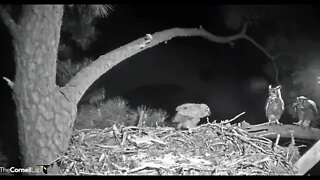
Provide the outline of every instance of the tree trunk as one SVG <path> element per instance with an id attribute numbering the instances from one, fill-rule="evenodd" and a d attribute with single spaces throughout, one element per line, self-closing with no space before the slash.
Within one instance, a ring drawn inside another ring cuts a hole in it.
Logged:
<path id="1" fill-rule="evenodd" d="M 44 165 L 49 164 L 56 159 L 59 154 L 67 150 L 77 110 L 76 106 L 81 97 L 93 82 L 106 72 L 119 63 L 136 54 L 159 44 L 170 40 L 176 37 L 186 37 L 199 36 L 214 42 L 221 43 L 228 43 L 233 44 L 233 41 L 240 39 L 247 39 L 257 46 L 258 44 L 246 35 L 246 25 L 239 34 L 225 37 L 217 36 L 205 31 L 202 27 L 186 29 L 178 28 L 173 28 L 142 37 L 130 43 L 101 56 L 91 64 L 79 72 L 62 88 L 56 86 L 56 65 L 57 55 L 63 12 L 63 5 L 24 5 L 20 22 L 16 24 L 7 12 L 0 5 L 0 15 L 13 37 L 13 43 L 15 52 L 16 70 L 15 81 L 13 87 L 17 113 L 19 137 L 23 165 L 26 167 L 33 167 L 37 165 Z M 264 53 L 268 54 L 265 50 Z"/>
<path id="2" fill-rule="evenodd" d="M 58 154 L 67 150 L 68 145 L 76 113 L 76 104 L 68 101 L 58 90 L 56 83 L 56 67 L 57 53 L 60 35 L 60 29 L 62 21 L 63 9 L 63 5 L 28 5 L 23 7 L 21 19 L 19 24 L 17 24 L 17 37 L 14 37 L 13 43 L 15 52 L 16 72 L 14 87 L 14 99 L 16 104 L 18 123 L 19 141 L 22 157 L 22 162 L 24 167 L 34 167 L 37 165 L 44 165 L 49 164 L 56 159 Z"/>

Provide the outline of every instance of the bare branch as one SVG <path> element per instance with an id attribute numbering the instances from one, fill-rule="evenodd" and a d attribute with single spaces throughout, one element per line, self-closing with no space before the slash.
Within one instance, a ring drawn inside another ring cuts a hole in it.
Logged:
<path id="1" fill-rule="evenodd" d="M 161 31 L 153 34 L 149 34 L 132 42 L 118 48 L 106 54 L 101 56 L 91 64 L 83 69 L 79 72 L 61 89 L 61 93 L 65 94 L 67 99 L 74 101 L 77 103 L 90 85 L 97 79 L 112 68 L 119 63 L 136 54 L 159 44 L 163 42 L 166 42 L 176 37 L 188 37 L 197 36 L 202 37 L 210 41 L 218 43 L 229 43 L 236 40 L 241 39 L 246 39 L 250 41 L 260 49 L 267 54 L 268 54 L 260 45 L 250 38 L 245 34 L 246 26 L 244 26 L 240 33 L 234 35 L 228 36 L 218 36 L 206 31 L 202 27 L 198 28 L 174 28 Z"/>
<path id="2" fill-rule="evenodd" d="M 244 23 L 243 29 L 241 30 L 240 34 L 245 35 L 246 35 L 246 34 L 248 23 Z"/>
<path id="3" fill-rule="evenodd" d="M 9 79 L 5 77 L 2 78 L 6 81 L 7 81 L 8 85 L 12 90 L 14 86 L 14 82 L 13 82 Z"/>
<path id="4" fill-rule="evenodd" d="M 4 24 L 8 27 L 9 31 L 14 38 L 16 38 L 18 34 L 18 30 L 16 22 L 14 21 L 10 15 L 7 10 L 0 5 L 0 15 L 2 20 Z"/>
<path id="5" fill-rule="evenodd" d="M 243 115 L 244 114 L 246 113 L 244 112 L 243 112 L 239 114 L 233 118 L 229 120 L 222 122 L 222 124 L 225 124 L 230 123 L 235 120 L 239 117 Z"/>
<path id="6" fill-rule="evenodd" d="M 277 84 L 279 82 L 278 77 L 278 69 L 275 62 L 276 57 L 273 56 L 263 48 L 263 47 L 250 37 L 246 35 L 244 35 L 243 38 L 249 41 L 253 44 L 265 54 L 270 60 L 272 64 L 275 74 L 275 80 Z"/>

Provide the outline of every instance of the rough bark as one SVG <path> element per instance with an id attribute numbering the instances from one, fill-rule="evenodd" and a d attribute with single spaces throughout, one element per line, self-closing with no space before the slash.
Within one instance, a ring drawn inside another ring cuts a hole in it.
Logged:
<path id="1" fill-rule="evenodd" d="M 63 5 L 27 5 L 23 7 L 22 18 L 18 24 L 18 34 L 13 40 L 15 55 L 16 67 L 16 71 L 14 87 L 14 99 L 16 104 L 18 123 L 19 142 L 21 150 L 23 166 L 28 167 L 33 167 L 40 164 L 49 164 L 58 157 L 58 154 L 67 150 L 72 128 L 76 113 L 76 106 L 72 103 L 66 100 L 62 94 L 57 91 L 56 82 L 56 65 L 57 53 L 60 35 L 60 29 L 62 21 L 63 9 Z"/>

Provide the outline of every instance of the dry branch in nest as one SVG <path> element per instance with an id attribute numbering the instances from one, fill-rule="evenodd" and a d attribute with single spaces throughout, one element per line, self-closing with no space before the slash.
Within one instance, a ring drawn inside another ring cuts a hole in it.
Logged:
<path id="1" fill-rule="evenodd" d="M 58 161 L 60 168 L 61 174 L 70 175 L 290 175 L 294 174 L 293 165 L 300 157 L 298 147 L 293 143 L 287 147 L 283 147 L 264 137 L 253 135 L 236 125 L 231 125 L 229 120 L 218 123 L 214 122 L 201 125 L 193 129 L 180 131 L 170 127 L 124 126 L 120 124 L 115 124 L 111 127 L 103 129 L 91 129 L 75 130 L 70 143 L 68 151 Z"/>

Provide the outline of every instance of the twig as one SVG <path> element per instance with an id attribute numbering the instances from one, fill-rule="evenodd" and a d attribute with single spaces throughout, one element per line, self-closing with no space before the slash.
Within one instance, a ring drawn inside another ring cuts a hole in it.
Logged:
<path id="1" fill-rule="evenodd" d="M 5 77 L 2 78 L 6 81 L 7 81 L 8 84 L 11 89 L 15 88 L 14 87 L 14 82 L 13 82 L 9 79 Z M 0 5 L 0 7 L 1 7 L 1 6 Z"/>
<path id="2" fill-rule="evenodd" d="M 276 142 L 275 143 L 275 147 L 279 145 L 278 144 L 280 139 L 280 134 L 277 134 Z"/>
<path id="3" fill-rule="evenodd" d="M 142 110 L 139 115 L 139 118 L 138 125 L 136 126 L 140 127 L 141 126 L 143 121 L 142 121 L 144 117 L 145 113 L 144 114 L 144 110 Z"/>
<path id="4" fill-rule="evenodd" d="M 2 20 L 4 24 L 8 27 L 9 31 L 14 38 L 17 38 L 18 36 L 18 26 L 6 9 L 1 6 L 3 5 L 0 5 L 0 15 Z"/>
<path id="5" fill-rule="evenodd" d="M 260 45 L 255 41 L 251 38 L 246 35 L 247 25 L 245 25 L 240 33 L 234 35 L 228 36 L 218 36 L 211 33 L 207 31 L 202 28 L 173 28 L 150 34 L 152 36 L 152 40 L 150 43 L 146 44 L 144 48 L 140 48 L 141 43 L 145 42 L 145 36 L 138 39 L 120 47 L 101 56 L 90 64 L 87 68 L 84 68 L 73 77 L 61 90 L 64 95 L 69 99 L 77 103 L 92 83 L 102 75 L 104 74 L 116 65 L 134 55 L 138 53 L 153 47 L 159 44 L 170 40 L 177 37 L 193 37 L 198 36 L 206 39 L 213 42 L 220 43 L 229 43 L 236 40 L 242 39 L 246 39 L 250 41 L 267 55 L 274 62 L 272 56 Z M 92 74 L 92 70 L 96 71 Z M 87 76 L 87 74 L 91 74 L 91 76 Z"/>
<path id="6" fill-rule="evenodd" d="M 229 123 L 233 121 L 242 115 L 246 113 L 244 112 L 241 113 L 233 118 L 224 122 L 222 122 L 222 124 L 226 124 Z"/>
<path id="7" fill-rule="evenodd" d="M 139 167 L 129 170 L 128 174 L 129 173 L 132 173 L 143 170 L 147 168 L 154 169 L 162 169 L 165 167 L 161 166 L 163 165 L 157 164 L 150 162 L 151 163 L 147 163 Z"/>
<path id="8" fill-rule="evenodd" d="M 128 132 L 127 131 L 123 131 L 122 138 L 122 140 L 120 144 L 122 147 L 125 143 L 127 138 Z"/>
<path id="9" fill-rule="evenodd" d="M 97 146 L 103 148 L 108 148 L 112 149 L 119 148 L 119 146 L 115 145 L 108 145 L 94 144 Z"/>
<path id="10" fill-rule="evenodd" d="M 273 56 L 263 48 L 263 47 L 250 37 L 246 35 L 243 35 L 243 37 L 241 37 L 249 41 L 253 44 L 265 54 L 270 60 L 273 67 L 273 69 L 275 73 L 275 82 L 278 83 L 279 83 L 278 76 L 278 70 L 277 66 L 275 62 L 275 57 Z"/>
<path id="11" fill-rule="evenodd" d="M 233 134 L 238 137 L 243 141 L 244 141 L 258 149 L 264 153 L 267 154 L 267 152 L 263 149 L 254 143 L 250 141 L 250 139 L 244 137 L 239 135 L 240 134 Z"/>

